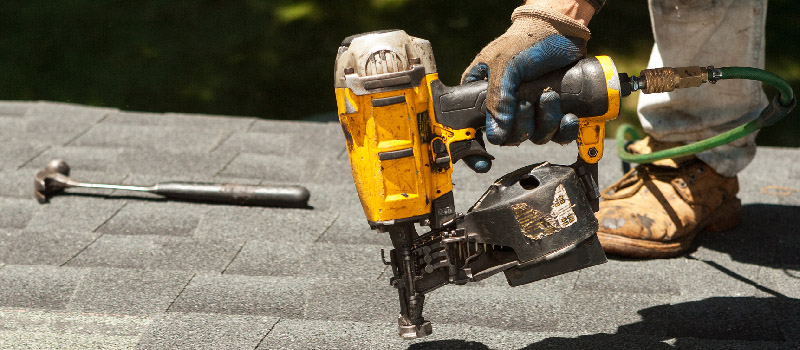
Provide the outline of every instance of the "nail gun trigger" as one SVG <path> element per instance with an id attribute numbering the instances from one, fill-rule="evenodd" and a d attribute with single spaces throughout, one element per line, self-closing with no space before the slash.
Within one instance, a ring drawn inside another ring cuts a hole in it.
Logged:
<path id="1" fill-rule="evenodd" d="M 495 159 L 492 155 L 487 152 L 481 140 L 475 139 L 470 140 L 458 141 L 450 143 L 450 156 L 453 163 L 455 163 L 462 158 L 473 155 L 478 155 L 491 160 Z"/>
<path id="2" fill-rule="evenodd" d="M 432 141 L 431 145 L 431 149 L 433 153 L 433 164 L 436 169 L 445 170 L 449 168 L 451 163 L 451 158 L 448 152 L 447 147 L 441 138 L 437 138 Z"/>

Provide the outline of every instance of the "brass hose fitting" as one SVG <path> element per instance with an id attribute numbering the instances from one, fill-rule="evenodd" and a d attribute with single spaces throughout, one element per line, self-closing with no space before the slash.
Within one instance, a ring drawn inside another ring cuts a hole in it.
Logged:
<path id="1" fill-rule="evenodd" d="M 639 90 L 647 94 L 652 93 L 669 92 L 682 88 L 697 87 L 707 82 L 716 83 L 716 77 L 715 72 L 718 70 L 711 66 L 707 67 L 693 66 L 687 67 L 665 67 L 642 70 L 637 78 L 636 76 L 630 78 L 631 87 L 633 91 Z"/>

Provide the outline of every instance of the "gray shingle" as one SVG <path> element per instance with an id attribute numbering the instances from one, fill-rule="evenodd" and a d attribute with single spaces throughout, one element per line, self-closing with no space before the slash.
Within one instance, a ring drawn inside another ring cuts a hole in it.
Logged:
<path id="1" fill-rule="evenodd" d="M 21 309 L 17 310 L 0 310 L 0 348 L 5 349 L 134 349 L 141 334 L 146 328 L 150 322 L 148 318 L 117 315 L 104 315 L 68 312 L 59 312 Z"/>
<path id="2" fill-rule="evenodd" d="M 309 242 L 315 240 L 336 217 L 337 213 L 304 209 L 221 206 L 211 206 L 199 224 L 195 232 L 195 236 L 218 239 L 234 239 L 244 241 L 254 239 L 287 242 Z"/>
<path id="3" fill-rule="evenodd" d="M 294 134 L 272 133 L 244 132 L 236 132 L 220 144 L 216 149 L 230 151 L 238 153 L 253 153 L 258 154 L 283 156 L 287 154 L 287 146 L 295 136 Z"/>
<path id="4" fill-rule="evenodd" d="M 389 285 L 388 277 L 384 276 L 380 279 L 370 276 L 350 276 L 345 278 L 333 276 L 329 278 L 313 279 L 311 284 L 307 289 L 307 303 L 303 317 L 307 319 L 358 321 L 378 321 L 395 320 L 399 309 L 396 290 Z"/>
<path id="5" fill-rule="evenodd" d="M 115 235 L 107 234 L 100 237 L 91 245 L 69 262 L 68 266 L 85 267 L 107 267 L 174 270 L 199 270 L 222 271 L 233 258 L 244 242 L 202 239 L 168 236 L 138 235 Z"/>
<path id="6" fill-rule="evenodd" d="M 740 190 L 737 196 L 745 202 L 753 204 L 757 203 L 767 205 L 771 204 L 793 206 L 797 201 L 798 192 L 794 190 L 800 188 L 800 181 L 793 179 L 777 179 L 771 175 L 763 173 L 758 173 L 747 178 L 747 181 L 740 180 Z"/>
<path id="7" fill-rule="evenodd" d="M 591 291 L 584 291 L 578 290 L 563 296 L 563 302 L 559 309 L 551 309 L 541 310 L 541 312 L 552 313 L 558 320 L 558 331 L 569 332 L 578 332 L 582 334 L 607 333 L 617 333 L 618 326 L 633 324 L 641 320 L 640 310 L 657 305 L 668 305 L 671 299 L 671 295 L 658 294 L 654 295 L 611 292 L 607 292 L 599 288 Z M 626 333 L 629 334 L 645 334 L 659 337 L 664 336 L 666 332 L 663 327 L 654 326 L 646 328 L 647 334 L 643 331 Z M 659 317 L 669 316 L 654 313 L 660 310 L 655 308 L 651 320 L 659 321 Z M 663 322 L 671 322 L 665 318 Z"/>
<path id="8" fill-rule="evenodd" d="M 371 230 L 363 211 L 359 213 L 354 210 L 340 214 L 320 237 L 319 242 L 329 243 L 350 244 L 360 244 L 383 245 L 391 242 L 387 233 L 378 233 L 377 231 Z"/>
<path id="9" fill-rule="evenodd" d="M 235 275 L 205 274 L 197 274 L 186 287 L 168 311 L 173 312 L 192 312 L 226 314 L 276 316 L 281 317 L 298 318 L 302 315 L 304 303 L 304 293 L 311 283 L 310 279 L 291 277 L 256 277 Z"/>
<path id="10" fill-rule="evenodd" d="M 565 296 L 572 286 L 564 286 L 560 288 L 533 283 L 515 288 L 490 285 L 483 287 L 472 287 L 446 286 L 431 293 L 426 299 L 427 319 L 434 323 L 466 324 L 476 326 L 483 326 L 490 325 L 495 328 L 541 332 L 546 331 L 555 331 L 559 323 L 559 315 L 556 311 L 562 303 L 571 302 Z"/>
<path id="11" fill-rule="evenodd" d="M 433 335 L 418 340 L 403 340 L 396 335 L 396 322 L 389 320 L 382 322 L 366 322 L 281 319 L 257 349 L 318 349 L 322 348 L 375 349 L 446 350 L 474 349 L 476 350 L 489 349 L 631 349 L 639 348 L 656 349 L 660 346 L 665 349 L 673 348 L 652 337 L 630 335 L 533 332 L 514 331 L 490 327 L 493 325 L 476 326 L 461 324 L 433 323 Z"/>
<path id="12" fill-rule="evenodd" d="M 787 266 L 779 268 L 762 267 L 758 274 L 757 283 L 769 290 L 758 290 L 755 295 L 762 297 L 767 297 L 774 296 L 773 291 L 796 300 L 800 299 L 800 266 Z"/>
<path id="13" fill-rule="evenodd" d="M 317 243 L 312 245 L 309 252 L 303 259 L 303 267 L 298 271 L 298 275 L 322 276 L 334 278 L 377 278 L 383 274 L 385 267 L 381 262 L 380 249 L 385 249 L 387 260 L 389 252 L 392 248 L 388 241 L 385 245 L 368 245 L 360 244 L 356 245 Z"/>
<path id="14" fill-rule="evenodd" d="M 133 315 L 145 315 L 165 312 L 171 303 L 189 281 L 194 273 L 181 271 L 120 269 L 102 268 L 85 269 L 82 277 L 67 307 L 68 310 L 93 313 L 99 313 Z"/>
<path id="15" fill-rule="evenodd" d="M 31 198 L 25 199 L 6 199 L 0 202 L 0 228 L 9 229 L 21 229 L 25 228 L 39 205 L 32 197 L 33 192 L 31 189 Z"/>
<path id="16" fill-rule="evenodd" d="M 307 134 L 326 135 L 339 127 L 338 123 L 324 123 L 300 121 L 294 121 L 290 120 L 282 121 L 261 119 L 256 121 L 250 129 L 250 131 L 257 132 L 278 133 Z"/>
<path id="17" fill-rule="evenodd" d="M 0 116 L 17 117 L 21 117 L 25 115 L 29 109 L 36 105 L 36 102 L 18 101 L 3 101 L 2 105 L 0 105 Z"/>
<path id="18" fill-rule="evenodd" d="M 170 113 L 163 114 L 157 113 L 148 113 L 122 111 L 109 114 L 103 121 L 103 124 L 133 125 L 136 126 L 154 126 L 177 127 L 205 129 L 221 129 L 241 131 L 247 130 L 254 121 L 254 118 L 222 116 Z"/>
<path id="19" fill-rule="evenodd" d="M 35 141 L 18 142 L 4 142 L 3 152 L 0 152 L 0 169 L 5 170 L 14 170 L 26 164 L 48 148 L 48 145 L 41 142 Z"/>
<path id="20" fill-rule="evenodd" d="M 348 184 L 353 182 L 352 172 L 350 166 L 349 161 L 346 156 L 342 159 L 336 159 L 335 151 L 327 156 L 320 159 L 321 164 L 309 178 L 313 180 L 314 183 L 325 184 Z"/>
<path id="21" fill-rule="evenodd" d="M 115 200 L 100 200 L 96 198 L 91 198 L 72 196 L 55 196 L 50 199 L 50 203 L 39 207 L 27 226 L 27 230 L 43 232 L 82 232 L 93 231 L 114 215 L 126 202 Z"/>
<path id="22" fill-rule="evenodd" d="M 100 123 L 70 143 L 70 145 L 81 146 L 122 147 L 135 149 L 150 148 L 173 152 L 190 151 L 209 151 L 224 139 L 228 137 L 231 131 L 220 129 L 211 129 L 189 128 L 184 127 L 123 125 Z"/>
<path id="23" fill-rule="evenodd" d="M 343 136 L 336 135 L 330 133 L 324 134 L 315 134 L 311 133 L 295 134 L 286 143 L 286 153 L 288 157 L 299 157 L 313 159 L 327 160 L 342 159 L 346 160 L 347 156 L 344 153 L 346 146 L 345 140 Z"/>
<path id="24" fill-rule="evenodd" d="M 314 177 L 320 165 L 318 161 L 300 158 L 293 158 L 270 155 L 247 153 L 241 153 L 220 172 L 219 175 L 231 177 L 254 178 L 262 179 L 267 183 L 296 183 L 305 181 Z"/>
<path id="25" fill-rule="evenodd" d="M 276 349 L 292 350 L 297 349 L 330 349 L 341 348 L 364 349 L 379 349 L 402 348 L 409 344 L 390 332 L 397 326 L 395 322 L 374 323 L 341 321 L 317 321 L 290 319 L 281 319 L 259 345 L 257 350 Z"/>
<path id="26" fill-rule="evenodd" d="M 7 308 L 31 308 L 57 310 L 61 310 L 65 308 L 80 278 L 80 271 L 76 269 L 63 267 L 45 266 L 6 265 L 0 271 L 0 306 Z"/>
<path id="27" fill-rule="evenodd" d="M 790 177 L 792 166 L 787 166 L 786 159 L 796 158 L 798 154 L 797 150 L 787 149 L 760 147 L 757 151 L 757 155 L 747 167 L 740 173 L 740 177 L 761 176 L 768 176 L 774 179 L 785 179 Z M 770 169 L 766 173 L 764 169 Z"/>
<path id="28" fill-rule="evenodd" d="M 187 203 L 142 201 L 132 200 L 112 218 L 105 223 L 97 231 L 109 234 L 140 235 L 138 234 L 153 235 L 182 236 L 191 236 L 206 208 L 206 207 Z"/>
<path id="29" fill-rule="evenodd" d="M 115 165 L 119 156 L 123 150 L 118 148 L 104 147 L 76 146 L 60 146 L 50 148 L 37 157 L 26 165 L 23 169 L 30 169 L 32 178 L 36 172 L 43 169 L 50 160 L 57 159 L 61 159 L 67 162 L 76 176 L 83 172 L 100 172 L 123 174 L 123 171 L 116 169 Z"/>
<path id="30" fill-rule="evenodd" d="M 190 313 L 168 313 L 155 320 L 142 336 L 138 349 L 228 349 L 250 349 L 255 348 L 263 337 L 279 319 L 271 317 L 235 315 L 225 315 Z"/>
<path id="31" fill-rule="evenodd" d="M 314 276 L 338 278 L 346 278 L 354 276 L 376 278 L 384 272 L 384 267 L 380 260 L 380 249 L 385 247 L 387 256 L 391 246 L 347 245 L 339 244 L 313 243 L 290 243 L 275 241 L 252 240 L 247 242 L 242 250 L 224 273 L 263 276 Z"/>
<path id="32" fill-rule="evenodd" d="M 0 230 L 0 260 L 10 264 L 62 265 L 68 261 L 96 239 L 101 234 L 88 231 L 78 231 L 72 232 L 60 230 L 44 231 L 16 230 Z"/>
<path id="33" fill-rule="evenodd" d="M 218 172 L 233 158 L 235 154 L 218 153 L 210 154 L 203 152 L 171 152 L 167 149 L 160 150 L 144 149 L 131 149 L 116 147 L 88 146 L 67 146 L 50 148 L 25 166 L 35 172 L 41 170 L 51 159 L 64 159 L 70 165 L 77 177 L 78 172 L 91 171 L 128 175 L 133 174 L 144 174 L 155 177 L 162 177 L 159 181 L 171 180 L 162 178 L 169 176 L 187 176 L 186 174 L 211 178 Z"/>
<path id="34" fill-rule="evenodd" d="M 0 329 L 7 331 L 23 331 L 32 333 L 69 334 L 81 333 L 86 334 L 128 336 L 137 337 L 152 322 L 147 317 L 124 315 L 94 314 L 67 311 L 18 309 L 0 310 Z"/>
<path id="35" fill-rule="evenodd" d="M 1 199 L 3 200 L 10 198 L 22 198 L 31 200 L 35 200 L 33 196 L 33 179 L 35 172 L 30 169 L 24 168 L 20 170 L 0 170 L 0 197 L 6 197 Z"/>
<path id="36" fill-rule="evenodd" d="M 36 138 L 26 138 L 27 131 L 26 131 L 29 126 L 28 122 L 24 117 L 18 116 L 10 116 L 0 115 L 0 141 L 2 141 L 8 146 L 15 144 L 21 144 L 26 143 L 28 144 L 37 143 L 41 145 L 47 146 L 51 144 L 49 138 L 44 138 L 40 139 Z"/>
<path id="37" fill-rule="evenodd" d="M 234 154 L 219 153 L 209 154 L 201 151 L 195 152 L 191 151 L 171 152 L 164 148 L 159 150 L 147 149 L 132 150 L 126 148 L 119 156 L 114 164 L 114 170 L 131 174 L 146 174 L 152 176 L 164 176 L 161 181 L 172 180 L 165 177 L 182 176 L 189 174 L 210 178 L 218 173 L 233 158 Z"/>
<path id="38" fill-rule="evenodd" d="M 293 276 L 298 274 L 302 270 L 308 270 L 310 266 L 306 260 L 311 243 L 304 243 L 257 240 L 250 240 L 245 245 L 230 265 L 225 269 L 225 274 L 234 274 L 258 276 Z"/>
<path id="39" fill-rule="evenodd" d="M 357 193 L 353 184 L 336 184 L 304 183 L 303 185 L 310 191 L 311 195 L 309 200 L 309 204 L 314 210 L 344 212 L 348 212 L 363 213 Z"/>
<path id="40" fill-rule="evenodd" d="M 34 105 L 29 108 L 25 116 L 27 117 L 48 116 L 55 119 L 63 119 L 70 122 L 92 120 L 97 121 L 109 114 L 118 110 L 113 108 L 93 107 L 70 103 L 63 102 L 37 101 Z"/>
<path id="41" fill-rule="evenodd" d="M 760 266 L 740 263 L 720 258 L 711 261 L 676 259 L 670 260 L 671 267 L 668 273 L 674 277 L 672 279 L 680 290 L 681 297 L 673 298 L 673 301 L 683 300 L 687 298 L 708 297 L 716 295 L 747 296 L 753 296 L 756 291 L 755 287 L 740 279 L 755 279 L 759 274 Z"/>
<path id="42" fill-rule="evenodd" d="M 104 108 L 93 108 L 67 104 L 41 102 L 27 110 L 25 117 L 26 126 L 25 132 L 18 135 L 19 139 L 38 140 L 45 140 L 52 145 L 65 145 L 91 128 L 115 109 Z"/>
<path id="43" fill-rule="evenodd" d="M 86 349 L 108 350 L 115 349 L 134 349 L 137 343 L 138 337 L 134 336 L 120 336 L 105 334 L 85 334 L 17 331 L 0 331 L 0 348 L 11 350 L 67 349 L 75 350 Z M 71 319 L 67 322 L 73 322 Z"/>
<path id="44" fill-rule="evenodd" d="M 599 290 L 611 293 L 631 293 L 677 295 L 680 291 L 673 277 L 673 269 L 668 260 L 632 261 L 610 260 L 606 263 L 581 270 L 575 288 L 579 291 L 589 292 Z"/>

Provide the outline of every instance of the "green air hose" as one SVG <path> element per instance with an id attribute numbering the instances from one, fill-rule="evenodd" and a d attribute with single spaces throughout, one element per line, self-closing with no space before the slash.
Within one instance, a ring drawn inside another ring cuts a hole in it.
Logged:
<path id="1" fill-rule="evenodd" d="M 631 154 L 626 149 L 626 136 L 630 136 L 634 142 L 642 137 L 631 124 L 623 124 L 617 129 L 616 138 L 618 155 L 624 162 L 635 163 L 651 163 L 663 159 L 684 157 L 708 150 L 731 142 L 741 138 L 765 126 L 772 125 L 789 113 L 794 106 L 796 101 L 792 90 L 789 84 L 777 75 L 760 69 L 747 67 L 723 67 L 715 70 L 709 74 L 709 81 L 714 82 L 725 79 L 740 79 L 757 80 L 768 84 L 776 88 L 779 93 L 773 101 L 763 110 L 758 118 L 743 125 L 713 137 L 690 144 L 647 154 Z"/>

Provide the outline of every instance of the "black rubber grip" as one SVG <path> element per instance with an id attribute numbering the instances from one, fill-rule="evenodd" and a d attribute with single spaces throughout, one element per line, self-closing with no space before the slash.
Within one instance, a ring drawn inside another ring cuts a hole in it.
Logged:
<path id="1" fill-rule="evenodd" d="M 221 184 L 174 182 L 167 182 L 156 185 L 155 193 L 166 197 L 191 201 L 220 203 L 250 206 L 289 207 L 303 208 L 308 206 L 309 192 L 305 187 L 285 185 L 261 186 L 233 184 Z"/>
<path id="2" fill-rule="evenodd" d="M 595 57 L 590 57 L 578 61 L 573 65 L 549 73 L 533 81 L 521 84 L 518 93 L 518 97 L 531 103 L 535 106 L 538 102 L 541 95 L 545 90 L 552 90 L 559 94 L 563 114 L 571 113 L 581 118 L 593 117 L 605 114 L 609 107 L 609 99 L 604 70 L 599 60 Z"/>
<path id="3" fill-rule="evenodd" d="M 578 61 L 574 64 L 547 74 L 533 81 L 522 83 L 518 91 L 518 98 L 537 106 L 541 94 L 548 89 L 559 93 L 563 113 L 571 113 L 583 118 L 603 115 L 607 112 L 609 105 L 605 74 L 602 64 L 596 57 L 590 57 Z M 431 89 L 437 121 L 446 126 L 456 129 L 473 128 L 477 129 L 485 125 L 486 111 L 485 101 L 487 96 L 488 82 L 484 81 L 473 82 L 451 87 L 445 86 L 441 81 L 437 80 L 431 83 Z"/>

